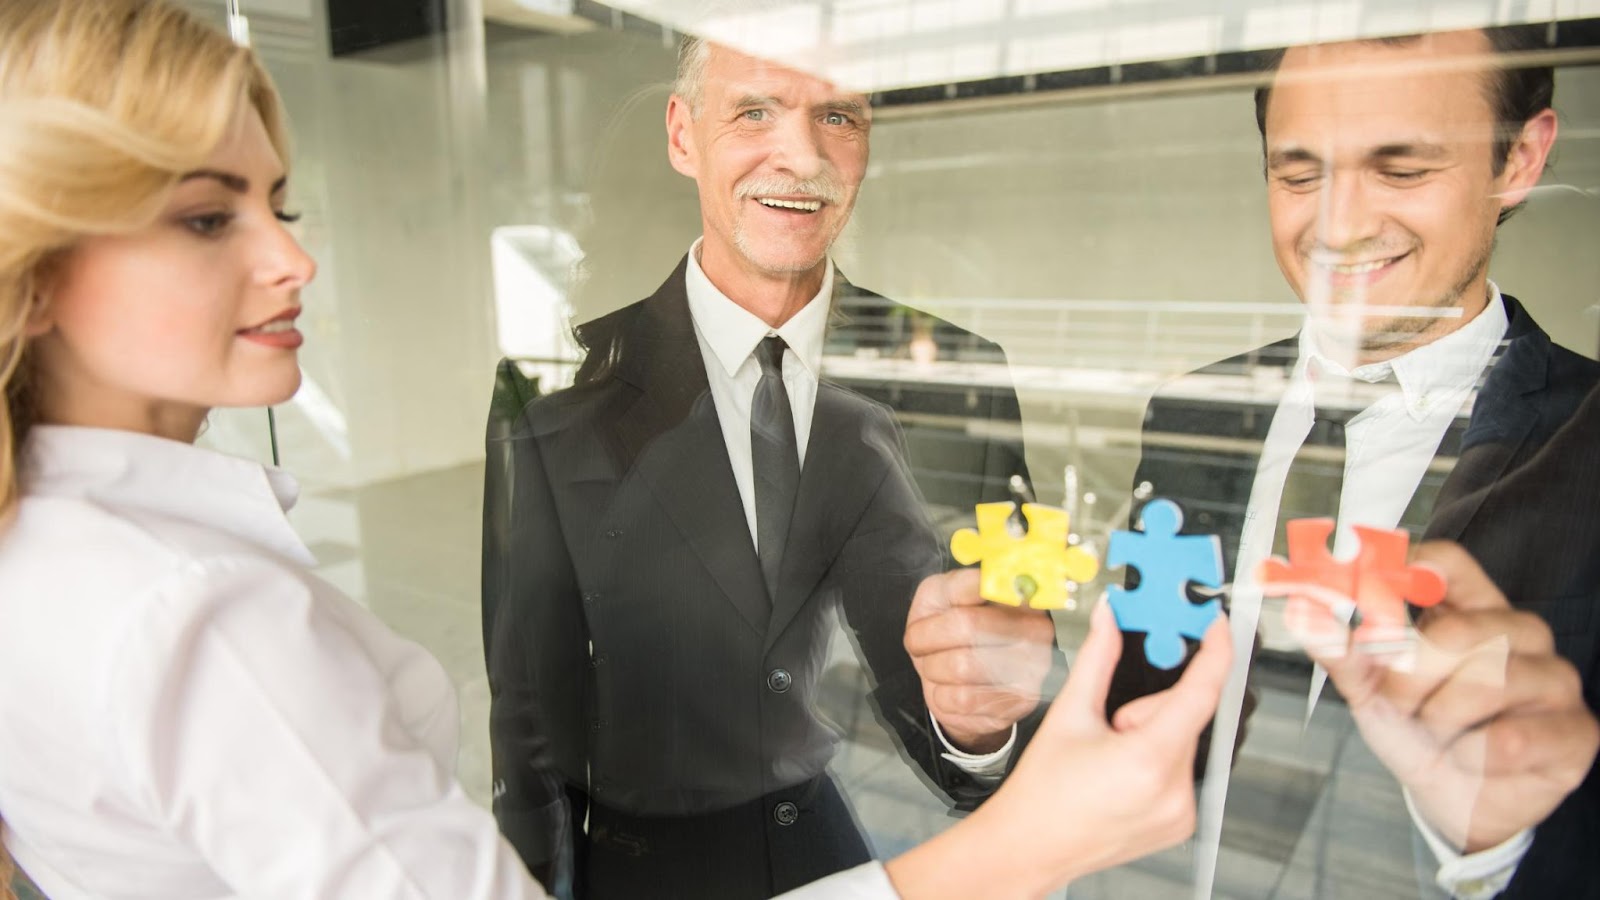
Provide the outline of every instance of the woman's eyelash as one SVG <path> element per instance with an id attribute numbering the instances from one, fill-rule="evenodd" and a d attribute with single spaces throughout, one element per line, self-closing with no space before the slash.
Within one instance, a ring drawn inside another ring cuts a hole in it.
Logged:
<path id="1" fill-rule="evenodd" d="M 234 215 L 230 213 L 210 213 L 185 217 L 181 223 L 196 234 L 207 237 L 218 235 L 234 221 Z"/>

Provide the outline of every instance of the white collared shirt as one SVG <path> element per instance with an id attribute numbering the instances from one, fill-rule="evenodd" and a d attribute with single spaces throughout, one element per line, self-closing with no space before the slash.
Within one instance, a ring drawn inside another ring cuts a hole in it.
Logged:
<path id="1" fill-rule="evenodd" d="M 783 378 L 794 416 L 799 462 L 804 466 L 815 404 L 822 354 L 831 306 L 835 271 L 831 259 L 827 260 L 820 291 L 804 307 L 776 329 L 720 292 L 705 274 L 698 261 L 701 239 L 697 239 L 689 250 L 686 274 L 687 299 L 710 388 L 754 546 L 758 544 L 750 422 L 754 393 L 761 377 L 761 367 L 753 352 L 765 337 L 775 334 L 789 345 L 783 356 Z M 950 744 L 936 720 L 932 720 L 935 733 L 945 748 L 944 758 L 973 775 L 996 777 L 1002 775 L 1015 747 L 1016 727 L 1005 745 L 991 754 L 968 754 Z"/>
<path id="2" fill-rule="evenodd" d="M 144 434 L 83 428 L 38 427 L 25 445 L 24 492 L 14 522 L 0 536 L 0 790 L 5 843 L 19 864 L 52 900 L 226 898 L 244 896 L 351 898 L 531 898 L 544 896 L 485 810 L 466 797 L 453 775 L 460 722 L 454 687 L 435 659 L 305 569 L 314 561 L 283 515 L 298 493 L 292 478 L 257 464 Z"/>
<path id="3" fill-rule="evenodd" d="M 1301 330 L 1299 356 L 1265 441 L 1247 512 L 1247 525 L 1240 542 L 1235 580 L 1244 580 L 1271 551 L 1287 469 L 1312 427 L 1314 402 L 1365 409 L 1347 422 L 1344 478 L 1333 549 L 1334 555 L 1353 554 L 1360 544 L 1351 527 L 1356 524 L 1385 529 L 1397 527 L 1453 419 L 1467 412 L 1480 376 L 1490 362 L 1509 322 L 1498 289 L 1491 285 L 1492 297 L 1485 309 L 1457 330 L 1389 361 L 1347 369 L 1318 350 L 1316 333 L 1309 323 Z M 1373 391 L 1367 387 L 1392 379 L 1399 390 L 1380 390 L 1369 407 Z"/>
<path id="4" fill-rule="evenodd" d="M 761 378 L 761 367 L 753 352 L 765 337 L 773 334 L 783 339 L 788 347 L 783 356 L 782 376 L 793 414 L 799 462 L 804 466 L 815 404 L 823 348 L 831 303 L 834 272 L 832 260 L 827 261 L 820 292 L 781 326 L 776 329 L 720 292 L 703 272 L 698 261 L 701 240 L 696 240 L 689 251 L 686 278 L 688 303 L 704 365 L 753 543 L 758 541 L 750 428 L 750 418 L 755 390 Z"/>
<path id="5" fill-rule="evenodd" d="M 460 721 L 454 687 L 435 658 L 306 570 L 315 562 L 284 516 L 299 492 L 293 479 L 277 470 L 185 444 L 130 432 L 37 426 L 25 449 L 24 492 L 14 520 L 0 535 L 0 791 L 5 847 L 51 900 L 222 900 L 242 896 L 491 900 L 545 897 L 487 811 L 467 798 L 453 775 Z M 883 865 L 874 861 L 788 895 L 795 900 L 896 900 Z"/>
<path id="6" fill-rule="evenodd" d="M 1346 424 L 1345 470 L 1332 553 L 1346 559 L 1360 548 L 1352 525 L 1389 529 L 1397 527 L 1453 420 L 1469 414 L 1476 388 L 1509 324 L 1499 288 L 1490 282 L 1490 300 L 1483 311 L 1452 333 L 1388 361 L 1348 369 L 1321 351 L 1309 318 L 1300 334 L 1298 360 L 1263 445 L 1237 555 L 1234 602 L 1260 603 L 1260 591 L 1254 575 L 1259 564 L 1271 554 L 1288 467 L 1312 428 L 1315 404 L 1365 408 Z M 1417 815 L 1407 799 L 1413 818 L 1441 865 L 1436 879 L 1443 890 L 1469 900 L 1492 895 L 1507 884 L 1532 840 L 1526 831 L 1499 846 L 1466 856 L 1456 853 L 1431 826 Z M 1325 675 L 1318 668 L 1308 706 L 1308 719 Z M 1392 380 L 1399 388 L 1374 391 L 1373 386 Z"/>

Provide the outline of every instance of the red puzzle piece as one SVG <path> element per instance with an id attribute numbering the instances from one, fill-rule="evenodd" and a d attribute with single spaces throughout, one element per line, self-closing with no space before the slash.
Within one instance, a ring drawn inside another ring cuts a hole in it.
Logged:
<path id="1" fill-rule="evenodd" d="M 1260 564 L 1259 578 L 1270 594 L 1297 594 L 1291 586 L 1298 584 L 1325 589 L 1353 603 L 1362 616 L 1353 638 L 1357 644 L 1375 644 L 1401 641 L 1407 636 L 1409 624 L 1404 602 L 1423 607 L 1434 606 L 1444 598 L 1445 585 L 1440 575 L 1431 569 L 1406 563 L 1410 534 L 1402 529 L 1390 530 L 1353 526 L 1362 546 L 1355 560 L 1337 561 L 1329 551 L 1328 541 L 1336 526 L 1331 518 L 1291 520 L 1286 526 L 1289 561 L 1274 556 Z"/>

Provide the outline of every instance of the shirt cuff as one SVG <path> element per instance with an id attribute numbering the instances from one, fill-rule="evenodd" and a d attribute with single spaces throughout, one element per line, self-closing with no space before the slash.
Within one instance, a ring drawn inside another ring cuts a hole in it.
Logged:
<path id="1" fill-rule="evenodd" d="M 882 863 L 871 862 L 833 875 L 781 895 L 777 900 L 899 900 L 899 896 L 895 890 Z"/>
<path id="2" fill-rule="evenodd" d="M 997 779 L 1003 776 L 1015 747 L 1017 735 L 1017 728 L 1015 724 L 1011 727 L 1011 733 L 1006 743 L 996 751 L 985 754 L 972 754 L 964 752 L 953 746 L 943 732 L 936 718 L 930 712 L 930 718 L 934 731 L 945 750 L 940 756 L 970 775 L 986 778 Z"/>
<path id="3" fill-rule="evenodd" d="M 1418 811 L 1409 791 L 1402 791 L 1407 808 L 1415 824 L 1439 863 L 1435 881 L 1440 888 L 1457 900 L 1488 900 L 1503 891 L 1513 878 L 1521 861 L 1533 843 L 1533 829 L 1524 829 L 1499 845 L 1477 852 L 1463 855 L 1446 840 Z"/>

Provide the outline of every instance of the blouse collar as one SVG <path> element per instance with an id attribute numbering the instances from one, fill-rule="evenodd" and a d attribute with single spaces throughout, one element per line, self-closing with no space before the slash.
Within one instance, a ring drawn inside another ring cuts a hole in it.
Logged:
<path id="1" fill-rule="evenodd" d="M 43 424 L 29 429 L 22 470 L 23 495 L 78 498 L 116 509 L 141 510 L 188 521 L 233 535 L 309 566 L 316 562 L 284 515 L 298 499 L 299 487 L 294 478 L 282 470 L 181 442 L 129 431 Z"/>

